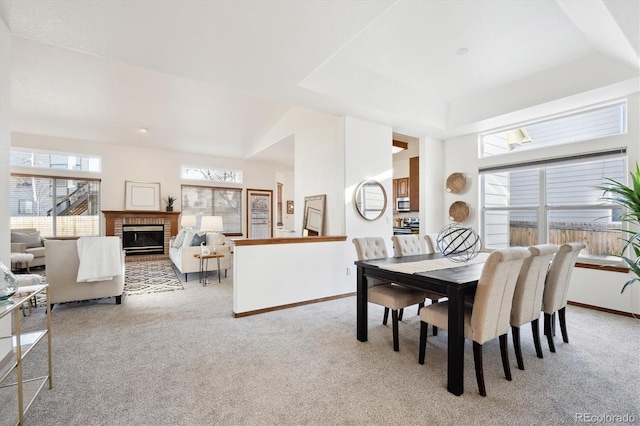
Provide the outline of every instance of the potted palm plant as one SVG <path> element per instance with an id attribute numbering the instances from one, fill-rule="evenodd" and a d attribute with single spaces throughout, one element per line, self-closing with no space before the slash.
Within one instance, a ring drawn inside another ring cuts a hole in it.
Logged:
<path id="1" fill-rule="evenodd" d="M 611 201 L 624 207 L 626 210 L 621 216 L 621 221 L 629 223 L 633 229 L 620 229 L 624 236 L 625 243 L 622 252 L 619 256 L 626 262 L 635 277 L 627 281 L 621 289 L 621 294 L 630 285 L 634 283 L 640 279 L 640 232 L 637 231 L 640 229 L 640 167 L 636 161 L 635 167 L 635 171 L 630 173 L 632 187 L 606 177 L 606 183 L 596 188 L 604 191 L 602 199 Z M 635 258 L 627 257 L 626 253 L 632 253 Z"/>
<path id="2" fill-rule="evenodd" d="M 170 195 L 165 198 L 166 207 L 166 211 L 168 212 L 172 212 L 173 210 L 173 204 L 176 200 L 176 198 Z"/>

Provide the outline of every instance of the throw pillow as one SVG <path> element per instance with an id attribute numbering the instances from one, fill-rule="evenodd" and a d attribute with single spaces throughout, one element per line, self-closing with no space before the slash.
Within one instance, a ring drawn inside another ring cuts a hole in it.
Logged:
<path id="1" fill-rule="evenodd" d="M 193 246 L 199 246 L 204 242 L 206 245 L 206 233 L 196 233 L 194 235 L 190 245 Z"/>
<path id="2" fill-rule="evenodd" d="M 183 230 L 178 233 L 178 234 L 175 238 L 172 243 L 172 247 L 178 248 L 182 246 L 186 234 L 187 233 Z"/>
<path id="3" fill-rule="evenodd" d="M 11 232 L 11 243 L 25 243 L 27 248 L 34 248 L 43 246 L 40 235 L 40 231 L 33 231 L 35 232 L 23 233 L 15 232 Z"/>

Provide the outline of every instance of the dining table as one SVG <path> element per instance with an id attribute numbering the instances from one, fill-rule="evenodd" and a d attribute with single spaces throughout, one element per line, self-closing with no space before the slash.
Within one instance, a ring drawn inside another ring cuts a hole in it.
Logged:
<path id="1" fill-rule="evenodd" d="M 427 290 L 441 294 L 448 299 L 448 343 L 447 366 L 447 390 L 457 396 L 462 395 L 464 391 L 464 328 L 465 298 L 474 295 L 488 253 L 481 253 L 475 258 L 464 263 L 452 261 L 440 253 L 354 261 L 357 268 L 357 340 L 365 343 L 368 339 L 368 299 L 369 277 L 418 289 Z"/>

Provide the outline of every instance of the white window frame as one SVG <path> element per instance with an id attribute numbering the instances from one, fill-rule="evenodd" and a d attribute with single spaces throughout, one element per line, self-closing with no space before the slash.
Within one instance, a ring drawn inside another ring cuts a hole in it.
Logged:
<path id="1" fill-rule="evenodd" d="M 602 203 L 596 206 L 592 203 L 583 204 L 551 205 L 547 203 L 548 195 L 546 191 L 546 184 L 547 168 L 558 165 L 578 164 L 587 161 L 589 157 L 594 160 L 619 157 L 623 158 L 625 183 L 628 175 L 628 160 L 626 156 L 626 147 L 604 152 L 598 152 L 577 155 L 573 158 L 551 159 L 536 161 L 529 163 L 513 164 L 505 166 L 488 167 L 480 170 L 480 215 L 479 220 L 482 240 L 487 241 L 485 220 L 487 212 L 493 211 L 497 212 L 536 211 L 537 244 L 546 244 L 549 240 L 549 226 L 548 219 L 552 211 L 582 210 L 581 211 L 597 208 L 602 209 L 617 209 L 623 207 L 619 205 Z M 485 178 L 487 174 L 516 171 L 525 168 L 538 170 L 538 186 L 539 190 L 537 206 L 529 205 L 513 205 L 493 207 L 486 207 Z M 617 257 L 620 253 L 613 253 L 607 256 L 581 254 L 580 259 L 586 263 L 623 265 L 623 261 Z M 620 228 L 626 229 L 626 223 L 621 223 Z"/>

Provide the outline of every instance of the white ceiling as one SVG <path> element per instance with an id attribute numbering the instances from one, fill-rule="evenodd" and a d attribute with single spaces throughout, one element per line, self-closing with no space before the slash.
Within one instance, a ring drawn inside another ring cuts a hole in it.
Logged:
<path id="1" fill-rule="evenodd" d="M 639 91 L 640 2 L 633 0 L 431 1 L 200 1 L 154 0 L 66 1 L 0 0 L 0 16 L 13 35 L 12 103 L 13 131 L 220 156 L 293 162 L 291 139 L 253 156 L 254 145 L 294 105 L 339 115 L 349 115 L 391 126 L 395 132 L 416 137 L 426 136 L 443 139 L 504 124 L 507 120 L 530 119 L 539 105 L 560 109 L 572 106 L 570 102 L 596 102 Z M 469 50 L 464 56 L 456 53 L 461 47 Z M 145 135 L 137 130 L 142 127 L 150 129 Z"/>

